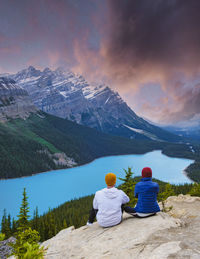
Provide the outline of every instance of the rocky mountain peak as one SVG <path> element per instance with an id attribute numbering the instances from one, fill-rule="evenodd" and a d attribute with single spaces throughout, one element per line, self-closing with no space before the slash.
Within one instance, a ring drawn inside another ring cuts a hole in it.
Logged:
<path id="1" fill-rule="evenodd" d="M 51 69 L 47 67 L 43 70 L 43 73 L 47 74 L 52 73 Z"/>
<path id="2" fill-rule="evenodd" d="M 8 120 L 10 119 L 8 118 L 24 118 L 29 117 L 30 113 L 34 113 L 38 111 L 38 109 L 34 106 L 29 97 L 27 91 L 22 88 L 16 84 L 16 83 L 13 79 L 2 77 L 0 77 L 0 122 L 4 122 Z"/>
<path id="3" fill-rule="evenodd" d="M 15 75 L 14 80 L 18 82 L 18 81 L 27 79 L 28 78 L 33 77 L 37 77 L 41 75 L 41 71 L 36 69 L 32 66 L 30 66 L 26 69 L 24 69 L 20 71 L 16 74 Z"/>

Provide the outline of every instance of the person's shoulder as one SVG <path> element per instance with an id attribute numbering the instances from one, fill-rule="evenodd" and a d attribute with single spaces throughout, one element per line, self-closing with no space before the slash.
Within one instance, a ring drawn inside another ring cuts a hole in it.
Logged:
<path id="1" fill-rule="evenodd" d="M 155 186 L 159 186 L 160 185 L 156 182 L 151 181 L 153 182 L 151 183 Z"/>
<path id="2" fill-rule="evenodd" d="M 106 188 L 103 188 L 103 189 L 96 191 L 95 195 L 98 195 L 104 192 Z"/>
<path id="3" fill-rule="evenodd" d="M 115 188 L 117 189 L 116 193 L 117 192 L 121 194 L 125 194 L 126 193 L 122 190 Z"/>
<path id="4" fill-rule="evenodd" d="M 122 190 L 116 188 L 116 194 L 118 197 L 122 197 L 126 195 L 126 193 Z"/>

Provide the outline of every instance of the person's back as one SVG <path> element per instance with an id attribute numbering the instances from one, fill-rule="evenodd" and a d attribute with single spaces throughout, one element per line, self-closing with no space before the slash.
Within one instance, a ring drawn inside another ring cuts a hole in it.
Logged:
<path id="1" fill-rule="evenodd" d="M 158 212 L 160 211 L 159 204 L 158 206 L 157 199 L 157 195 L 159 191 L 159 186 L 156 182 L 152 182 L 152 172 L 151 168 L 147 167 L 144 167 L 142 171 L 142 178 L 140 182 L 135 185 L 135 197 L 139 199 L 138 200 L 136 206 L 133 208 L 128 206 L 124 207 L 124 210 L 128 213 L 134 216 L 139 217 L 148 217 L 154 215 Z"/>
<path id="2" fill-rule="evenodd" d="M 130 200 L 128 198 L 123 191 L 117 189 L 117 188 L 113 187 L 111 188 L 105 188 L 99 191 L 97 191 L 93 202 L 93 207 L 94 209 L 98 209 L 97 216 L 97 221 L 101 226 L 105 227 L 112 226 L 116 225 L 120 223 L 122 218 L 122 210 L 121 208 L 122 204 L 126 203 Z"/>
<path id="3" fill-rule="evenodd" d="M 95 217 L 97 218 L 97 222 L 103 227 L 108 227 L 116 225 L 120 223 L 122 219 L 122 205 L 129 202 L 129 198 L 122 190 L 118 190 L 118 189 L 114 187 L 116 182 L 116 175 L 112 173 L 108 173 L 105 178 L 105 181 L 107 186 L 108 187 L 96 192 L 93 202 L 93 207 L 91 211 L 90 212 L 89 221 L 88 219 L 87 225 L 91 225 L 94 221 Z"/>
<path id="4" fill-rule="evenodd" d="M 142 178 L 140 182 L 136 184 L 135 189 L 135 197 L 138 197 L 138 201 L 136 207 L 135 206 L 135 211 L 141 213 L 154 213 L 160 211 L 160 209 L 157 202 L 157 195 L 159 191 L 159 187 L 157 183 L 153 182 L 151 177 L 144 177 L 146 178 Z"/>

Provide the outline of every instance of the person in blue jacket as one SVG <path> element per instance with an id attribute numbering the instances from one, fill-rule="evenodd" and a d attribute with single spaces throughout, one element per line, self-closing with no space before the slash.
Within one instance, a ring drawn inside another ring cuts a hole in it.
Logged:
<path id="1" fill-rule="evenodd" d="M 151 168 L 147 167 L 144 167 L 142 171 L 142 177 L 141 181 L 136 184 L 135 187 L 135 197 L 138 198 L 137 204 L 136 204 L 135 208 L 132 208 L 128 206 L 124 207 L 124 210 L 128 213 L 134 216 L 139 217 L 146 217 L 154 215 L 158 212 L 160 211 L 159 204 L 158 206 L 157 199 L 157 195 L 159 191 L 159 186 L 156 182 L 152 182 L 152 172 Z"/>

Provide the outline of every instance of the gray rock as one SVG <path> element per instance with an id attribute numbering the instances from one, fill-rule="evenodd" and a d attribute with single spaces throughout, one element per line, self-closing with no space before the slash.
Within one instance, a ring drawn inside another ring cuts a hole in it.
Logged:
<path id="1" fill-rule="evenodd" d="M 15 241 L 17 240 L 13 237 L 11 237 L 8 239 L 0 242 L 0 257 L 1 259 L 5 259 L 11 254 L 13 249 L 12 248 L 9 244 L 17 242 Z"/>

